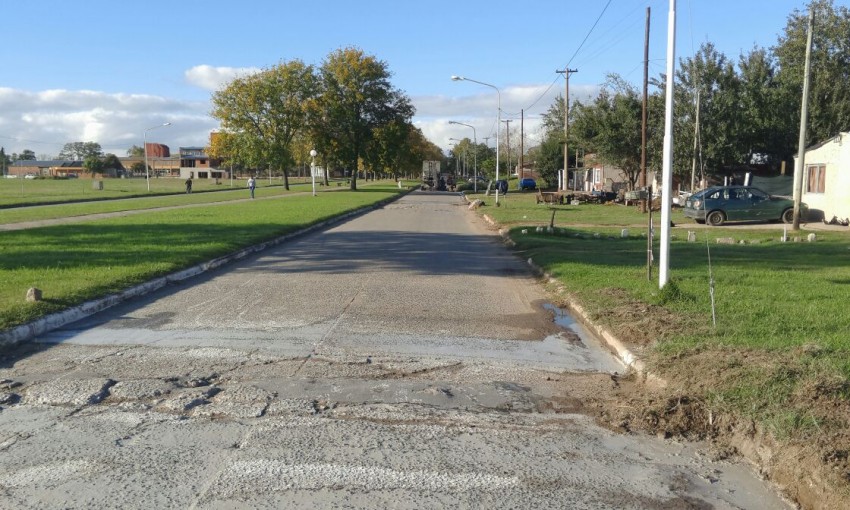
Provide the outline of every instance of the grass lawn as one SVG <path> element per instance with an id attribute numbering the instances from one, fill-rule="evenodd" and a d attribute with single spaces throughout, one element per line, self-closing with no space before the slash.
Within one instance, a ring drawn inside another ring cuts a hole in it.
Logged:
<path id="1" fill-rule="evenodd" d="M 103 190 L 94 190 L 91 178 L 78 179 L 0 179 L 0 208 L 13 206 L 47 204 L 75 201 L 97 200 L 157 195 L 177 194 L 185 192 L 185 179 L 175 178 L 151 178 L 148 192 L 146 179 L 127 179 L 103 178 Z M 193 193 L 246 188 L 246 179 L 234 179 L 232 188 L 230 179 L 222 179 L 220 184 L 215 184 L 215 180 L 201 179 L 193 179 Z M 258 188 L 282 186 L 282 179 L 274 178 L 271 183 L 266 179 L 257 179 Z M 291 178 L 290 185 L 307 183 L 307 178 Z"/>
<path id="2" fill-rule="evenodd" d="M 233 189 L 229 187 L 214 193 L 194 193 L 190 194 L 180 193 L 167 195 L 145 196 L 134 198 L 122 197 L 118 199 L 106 199 L 90 202 L 59 203 L 46 205 L 26 207 L 11 207 L 4 209 L 0 209 L 0 223 L 12 223 L 78 216 L 101 213 L 168 207 L 193 204 L 217 203 L 250 198 L 249 191 L 245 189 Z M 301 192 L 309 192 L 311 188 L 306 184 L 292 184 L 288 192 L 283 186 L 266 187 L 257 189 L 256 194 L 257 198 L 263 198 L 273 196 L 279 196 Z"/>
<path id="3" fill-rule="evenodd" d="M 0 233 L 0 329 L 6 329 L 62 309 L 237 250 L 394 196 L 401 190 L 391 185 L 369 185 L 368 192 L 337 191 L 316 196 L 300 195 L 281 200 L 259 200 L 205 207 L 150 212 L 146 214 L 73 224 Z M 44 300 L 38 303 L 25 303 L 24 298 L 28 287 L 42 288 Z"/>
<path id="4" fill-rule="evenodd" d="M 850 427 L 850 279 L 850 231 L 817 232 L 817 242 L 780 242 L 782 229 L 732 226 L 709 228 L 695 225 L 675 210 L 672 219 L 679 227 L 672 230 L 669 282 L 661 291 L 658 287 L 658 239 L 654 249 L 656 261 L 651 281 L 647 277 L 646 216 L 633 207 L 602 205 L 557 206 L 553 233 L 538 232 L 536 227 L 549 225 L 552 208 L 536 204 L 532 194 L 509 193 L 498 209 L 489 196 L 480 210 L 511 229 L 510 234 L 523 258 L 530 258 L 561 282 L 571 299 L 582 305 L 597 323 L 603 324 L 643 355 L 650 369 L 701 400 L 716 413 L 727 412 L 753 420 L 780 438 L 826 437 Z M 713 279 L 716 326 L 712 320 L 711 279 Z M 687 242 L 687 228 L 694 230 L 698 242 Z M 655 233 L 659 233 L 660 212 L 653 213 Z M 717 244 L 716 238 L 733 238 L 736 244 Z M 788 233 L 805 239 L 809 232 Z M 628 227 L 629 237 L 621 237 L 623 227 Z"/>

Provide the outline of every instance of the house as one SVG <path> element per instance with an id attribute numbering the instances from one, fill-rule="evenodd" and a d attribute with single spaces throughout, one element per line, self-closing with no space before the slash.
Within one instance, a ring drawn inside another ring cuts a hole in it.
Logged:
<path id="1" fill-rule="evenodd" d="M 180 161 L 180 178 L 207 179 L 219 179 L 229 177 L 229 171 L 217 168 L 219 161 L 208 156 L 204 147 L 179 147 Z"/>
<path id="2" fill-rule="evenodd" d="M 83 165 L 83 161 L 57 160 L 19 160 L 13 162 L 8 169 L 8 175 L 14 175 L 19 177 L 28 176 L 36 176 L 48 178 L 55 177 L 71 177 L 88 176 L 87 171 Z"/>
<path id="3" fill-rule="evenodd" d="M 825 141 L 806 149 L 804 163 L 801 200 L 809 206 L 810 219 L 824 219 L 829 220 L 834 217 L 841 219 L 850 218 L 850 132 L 843 132 Z"/>
<path id="4" fill-rule="evenodd" d="M 587 192 L 598 192 L 602 191 L 617 192 L 621 189 L 627 189 L 629 185 L 627 176 L 623 170 L 613 165 L 607 165 L 597 160 L 592 153 L 585 155 L 585 166 L 571 171 L 575 176 L 570 180 L 570 189 L 581 190 Z M 575 183 L 575 178 L 579 179 L 577 185 Z"/>

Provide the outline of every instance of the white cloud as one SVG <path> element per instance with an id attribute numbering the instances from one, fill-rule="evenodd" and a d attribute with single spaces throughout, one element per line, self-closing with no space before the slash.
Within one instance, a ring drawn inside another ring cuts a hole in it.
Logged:
<path id="1" fill-rule="evenodd" d="M 222 67 L 215 67 L 208 65 L 198 65 L 187 70 L 184 74 L 186 81 L 190 84 L 212 92 L 218 90 L 231 81 L 236 78 L 259 72 L 259 68 L 248 67 L 244 68 Z"/>
<path id="2" fill-rule="evenodd" d="M 445 150 L 451 142 L 449 138 L 473 138 L 473 131 L 465 126 L 449 124 L 451 120 L 474 126 L 478 141 L 494 148 L 499 97 L 493 89 L 480 86 L 483 90 L 472 95 L 451 98 L 444 96 L 425 96 L 413 97 L 412 101 L 416 109 L 415 123 L 423 132 L 427 138 Z M 539 143 L 540 118 L 565 90 L 555 85 L 523 85 L 506 87 L 500 91 L 501 97 L 502 120 L 511 119 L 511 147 L 518 145 L 520 129 L 520 119 L 524 114 L 524 130 L 526 148 Z M 580 100 L 585 101 L 598 95 L 599 87 L 594 85 L 572 87 L 570 91 L 570 101 Z M 502 137 L 501 143 L 506 144 L 504 123 L 500 131 Z M 486 143 L 484 137 L 491 137 Z"/>
<path id="3" fill-rule="evenodd" d="M 110 93 L 87 90 L 45 90 L 36 92 L 0 87 L 0 144 L 9 154 L 29 149 L 40 155 L 56 156 L 67 142 L 90 141 L 99 143 L 105 151 L 123 156 L 132 145 L 141 145 L 147 128 L 171 121 L 170 127 L 148 132 L 147 141 L 167 144 L 175 154 L 180 146 L 202 146 L 208 143 L 210 132 L 218 127 L 218 122 L 208 115 L 211 107 L 209 101 L 184 101 L 155 95 Z M 494 90 L 476 85 L 457 85 L 462 89 L 467 86 L 469 95 L 454 97 L 436 95 L 413 97 L 412 101 L 416 109 L 415 123 L 432 142 L 445 149 L 449 144 L 449 138 L 473 138 L 472 130 L 464 126 L 447 124 L 451 120 L 473 125 L 479 142 L 495 145 L 497 98 Z M 527 147 L 536 144 L 540 117 L 563 91 L 556 85 L 525 85 L 505 87 L 501 92 L 502 119 L 516 119 L 511 124 L 512 146 L 518 139 L 520 110 L 525 109 L 525 131 Z M 185 71 L 184 76 L 189 83 L 214 91 L 235 77 L 259 71 L 255 68 L 235 68 L 200 65 Z M 571 87 L 571 100 L 593 98 L 599 90 L 596 86 Z"/>
<path id="4" fill-rule="evenodd" d="M 57 155 L 66 143 L 80 141 L 99 143 L 104 151 L 123 156 L 132 145 L 142 145 L 146 128 L 171 121 L 172 126 L 148 133 L 148 141 L 163 143 L 176 152 L 179 146 L 204 145 L 208 143 L 209 134 L 219 123 L 208 115 L 209 103 L 182 101 L 151 95 L 119 94 L 91 91 L 50 90 L 33 92 L 0 87 L 0 144 L 8 154 L 29 149 L 40 155 Z"/>

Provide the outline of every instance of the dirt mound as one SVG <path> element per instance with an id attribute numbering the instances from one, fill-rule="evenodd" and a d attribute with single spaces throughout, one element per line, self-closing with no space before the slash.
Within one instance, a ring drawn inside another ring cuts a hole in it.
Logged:
<path id="1" fill-rule="evenodd" d="M 795 396 L 804 399 L 809 399 L 820 393 L 824 406 L 817 406 L 819 419 L 824 424 L 815 439 L 802 431 L 783 437 L 780 430 L 768 430 L 753 420 L 723 408 L 697 387 L 683 383 L 682 379 L 699 380 L 713 372 L 704 359 L 702 364 L 689 360 L 687 364 L 689 375 L 685 378 L 673 377 L 665 388 L 649 387 L 639 376 L 633 375 L 623 378 L 615 377 L 608 391 L 598 391 L 586 397 L 584 410 L 593 414 L 602 425 L 625 432 L 649 433 L 661 437 L 706 441 L 709 446 L 707 454 L 718 460 L 740 455 L 756 465 L 763 476 L 777 484 L 785 494 L 806 509 L 827 509 L 850 508 L 850 432 L 845 423 L 850 414 L 832 398 L 823 398 L 823 385 L 812 385 L 812 394 Z M 822 429 L 829 420 L 834 420 L 828 430 Z"/>

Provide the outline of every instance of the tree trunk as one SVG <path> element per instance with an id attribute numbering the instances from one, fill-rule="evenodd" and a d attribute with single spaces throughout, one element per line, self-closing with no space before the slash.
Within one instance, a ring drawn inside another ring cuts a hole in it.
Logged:
<path id="1" fill-rule="evenodd" d="M 287 191 L 289 191 L 290 190 L 288 176 L 288 171 L 285 167 L 283 171 L 284 186 Z"/>

